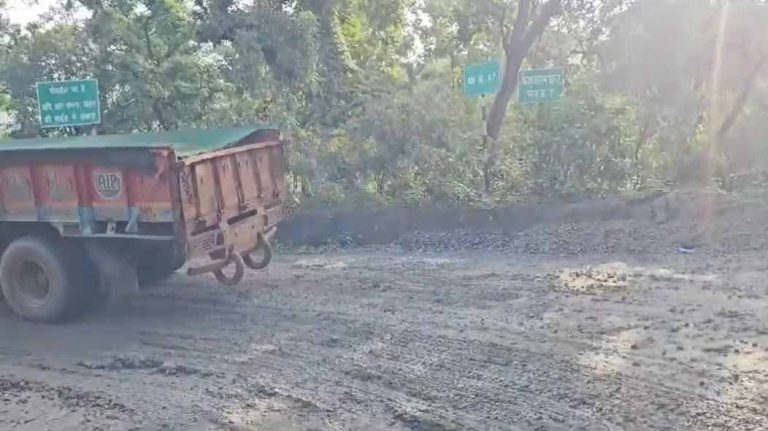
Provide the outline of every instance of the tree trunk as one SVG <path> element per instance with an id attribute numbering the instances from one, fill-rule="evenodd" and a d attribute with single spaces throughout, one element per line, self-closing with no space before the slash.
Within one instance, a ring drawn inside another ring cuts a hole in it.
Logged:
<path id="1" fill-rule="evenodd" d="M 505 66 L 505 71 L 502 80 L 500 89 L 495 98 L 488 117 L 487 126 L 487 135 L 494 141 L 498 139 L 499 134 L 506 112 L 508 104 L 517 88 L 519 72 L 525 53 L 514 49 L 507 51 Z"/>
<path id="2" fill-rule="evenodd" d="M 485 131 L 482 141 L 482 147 L 485 152 L 485 160 L 483 166 L 484 187 L 486 195 L 491 194 L 492 175 L 496 154 L 496 146 L 502 124 L 510 101 L 517 88 L 519 71 L 526 56 L 535 40 L 543 34 L 552 17 L 560 13 L 562 0 L 549 0 L 545 3 L 537 7 L 537 2 L 530 0 L 519 0 L 517 10 L 517 15 L 511 32 L 507 33 L 502 16 L 501 35 L 505 53 L 505 66 L 500 88 L 495 97 L 488 116 L 484 115 L 485 125 Z"/>
<path id="3" fill-rule="evenodd" d="M 490 195 L 491 191 L 491 179 L 492 161 L 492 157 L 491 152 L 489 146 L 489 139 L 487 135 L 483 135 L 482 140 L 482 145 L 485 152 L 485 159 L 483 162 L 483 171 L 484 191 L 486 195 Z"/>
<path id="4" fill-rule="evenodd" d="M 532 45 L 544 32 L 553 16 L 558 15 L 561 11 L 562 0 L 549 0 L 538 7 L 530 0 L 519 0 L 517 16 L 512 30 L 509 35 L 502 33 L 505 56 L 505 69 L 500 89 L 496 96 L 490 112 L 487 124 L 487 134 L 493 141 L 497 140 L 506 112 L 508 104 L 517 87 L 519 70 L 526 56 Z M 534 18 L 530 18 L 535 13 Z"/>
<path id="5" fill-rule="evenodd" d="M 495 162 L 497 141 L 499 134 L 506 112 L 507 106 L 513 95 L 517 87 L 519 70 L 525 54 L 515 53 L 512 56 L 508 55 L 506 59 L 505 66 L 506 71 L 503 76 L 500 89 L 495 98 L 489 114 L 484 118 L 486 122 L 486 129 L 482 141 L 482 147 L 485 153 L 485 158 L 483 167 L 484 191 L 486 195 L 490 195 L 492 187 L 492 176 L 493 166 Z"/>
<path id="6" fill-rule="evenodd" d="M 765 64 L 768 63 L 768 52 L 759 60 L 755 65 L 750 74 L 746 77 L 744 86 L 738 96 L 731 109 L 720 126 L 717 133 L 717 141 L 721 140 L 725 136 L 735 123 L 753 91 L 754 85 L 760 71 Z"/>

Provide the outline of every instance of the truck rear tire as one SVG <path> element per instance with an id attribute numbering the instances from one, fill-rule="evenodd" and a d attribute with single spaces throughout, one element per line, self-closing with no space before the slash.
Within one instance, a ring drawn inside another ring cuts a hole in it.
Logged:
<path id="1" fill-rule="evenodd" d="M 28 320 L 39 322 L 52 323 L 60 321 L 68 317 L 77 310 L 80 297 L 74 271 L 79 267 L 73 259 L 68 258 L 66 245 L 62 240 L 28 236 L 14 240 L 4 252 L 0 261 L 0 286 L 8 305 L 15 313 Z"/>

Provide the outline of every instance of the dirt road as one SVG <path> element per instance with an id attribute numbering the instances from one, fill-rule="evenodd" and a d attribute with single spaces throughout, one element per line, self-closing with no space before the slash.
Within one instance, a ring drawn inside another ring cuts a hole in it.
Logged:
<path id="1" fill-rule="evenodd" d="M 179 275 L 130 303 L 110 306 L 80 321 L 60 326 L 29 325 L 0 307 L 0 429 L 19 430 L 376 430 L 515 429 L 524 430 L 762 430 L 768 422 L 768 229 L 768 196 L 763 195 L 678 197 L 676 203 L 633 208 L 636 218 L 539 225 L 519 232 L 451 232 L 406 236 L 394 246 L 308 253 L 281 253 L 267 271 L 251 275 L 237 288 L 223 288 L 211 278 L 190 279 Z"/>
<path id="2" fill-rule="evenodd" d="M 178 276 L 129 305 L 111 307 L 81 321 L 61 326 L 42 326 L 21 322 L 4 310 L 0 314 L 0 429 L 26 430 L 221 429 L 271 430 L 358 429 L 439 430 L 448 429 L 603 430 L 760 429 L 768 422 L 768 265 L 763 254 L 752 252 L 715 257 L 705 253 L 621 256 L 616 254 L 573 257 L 475 252 L 413 254 L 393 248 L 353 249 L 333 254 L 281 255 L 267 272 L 251 276 L 235 290 L 218 286 L 212 279 Z"/>

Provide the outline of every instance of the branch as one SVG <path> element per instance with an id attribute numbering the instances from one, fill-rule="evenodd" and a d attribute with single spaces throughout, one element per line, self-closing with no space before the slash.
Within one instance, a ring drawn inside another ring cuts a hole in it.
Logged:
<path id="1" fill-rule="evenodd" d="M 531 0 L 520 0 L 518 7 L 517 14 L 512 31 L 508 38 L 504 40 L 505 49 L 511 46 L 521 39 L 528 27 L 528 23 L 531 5 Z"/>
<path id="2" fill-rule="evenodd" d="M 184 44 L 182 43 L 177 43 L 173 44 L 169 44 L 168 48 L 163 57 L 164 61 L 169 59 L 177 53 L 180 48 L 184 46 Z"/>
<path id="3" fill-rule="evenodd" d="M 494 141 L 498 138 L 500 129 L 510 100 L 517 86 L 519 70 L 534 40 L 544 32 L 552 17 L 560 12 L 562 0 L 549 0 L 540 7 L 530 25 L 531 8 L 534 3 L 530 0 L 520 0 L 514 27 L 510 36 L 504 45 L 506 57 L 505 62 L 505 70 L 499 91 L 495 97 L 486 122 L 486 134 Z"/>
<path id="4" fill-rule="evenodd" d="M 748 76 L 745 84 L 736 101 L 718 130 L 717 135 L 718 139 L 720 139 L 731 129 L 746 103 L 752 91 L 757 76 L 762 68 L 768 61 L 768 51 L 767 51 L 758 62 Z"/>
<path id="5" fill-rule="evenodd" d="M 550 0 L 542 6 L 541 9 L 526 32 L 521 42 L 523 48 L 527 50 L 532 45 L 536 38 L 540 37 L 548 26 L 551 19 L 560 12 L 562 0 Z"/>
<path id="6" fill-rule="evenodd" d="M 144 20 L 143 27 L 148 58 L 153 61 L 155 61 L 151 40 L 149 25 L 149 16 Z"/>
<path id="7" fill-rule="evenodd" d="M 509 33 L 509 29 L 505 22 L 506 21 L 507 9 L 508 9 L 506 4 L 505 3 L 502 7 L 502 13 L 500 21 L 501 38 L 502 44 L 504 44 L 508 37 Z"/>
<path id="8" fill-rule="evenodd" d="M 133 98 L 128 101 L 127 102 L 122 104 L 115 101 L 109 108 L 104 110 L 105 115 L 106 114 L 110 113 L 114 110 L 111 108 L 115 107 L 118 108 L 117 111 L 122 111 L 130 107 L 130 106 L 135 104 L 138 100 L 137 98 Z"/>
<path id="9" fill-rule="evenodd" d="M 160 101 L 156 99 L 153 101 L 152 108 L 159 123 L 162 128 L 166 131 L 170 130 L 170 125 L 166 123 L 165 116 L 160 105 Z"/>

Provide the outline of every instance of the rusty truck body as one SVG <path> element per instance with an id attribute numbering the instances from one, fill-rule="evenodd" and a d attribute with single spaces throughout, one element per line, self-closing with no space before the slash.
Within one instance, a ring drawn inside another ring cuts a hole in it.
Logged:
<path id="1" fill-rule="evenodd" d="M 279 130 L 271 128 L 233 128 L 154 133 L 8 140 L 0 143 L 0 285 L 6 302 L 14 312 L 29 320 L 55 322 L 78 314 L 93 298 L 137 293 L 140 285 L 167 276 L 187 264 L 189 276 L 213 273 L 222 284 L 238 284 L 247 269 L 263 269 L 271 259 L 270 237 L 285 214 L 285 178 L 284 141 Z"/>

